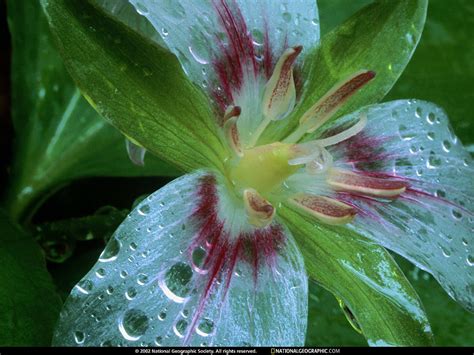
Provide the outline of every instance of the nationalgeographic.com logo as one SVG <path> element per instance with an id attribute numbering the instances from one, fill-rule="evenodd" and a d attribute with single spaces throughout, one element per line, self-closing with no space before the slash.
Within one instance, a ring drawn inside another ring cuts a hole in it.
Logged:
<path id="1" fill-rule="evenodd" d="M 273 355 L 278 354 L 339 354 L 341 349 L 337 348 L 272 348 L 271 350 L 271 354 Z"/>

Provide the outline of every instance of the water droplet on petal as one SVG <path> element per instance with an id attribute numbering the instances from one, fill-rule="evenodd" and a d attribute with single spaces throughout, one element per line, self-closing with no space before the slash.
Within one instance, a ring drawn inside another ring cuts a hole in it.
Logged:
<path id="1" fill-rule="evenodd" d="M 469 266 L 474 266 L 474 256 L 472 255 L 468 255 L 466 260 Z"/>
<path id="2" fill-rule="evenodd" d="M 428 123 L 430 124 L 434 124 L 436 119 L 436 117 L 434 113 L 430 112 L 427 116 L 426 118 Z"/>
<path id="3" fill-rule="evenodd" d="M 137 2 L 135 6 L 137 12 L 141 15 L 145 16 L 147 15 L 149 11 L 147 7 L 141 2 Z"/>
<path id="4" fill-rule="evenodd" d="M 85 335 L 84 333 L 80 331 L 75 331 L 73 335 L 74 335 L 74 339 L 77 344 L 83 344 L 85 339 Z"/>
<path id="5" fill-rule="evenodd" d="M 421 107 L 417 107 L 415 110 L 415 115 L 417 118 L 421 118 L 422 116 L 422 109 Z"/>
<path id="6" fill-rule="evenodd" d="M 137 211 L 140 215 L 145 216 L 150 212 L 150 206 L 146 204 L 144 204 L 139 207 Z"/>
<path id="7" fill-rule="evenodd" d="M 155 339 L 155 343 L 157 346 L 161 346 L 163 341 L 163 338 L 161 336 L 157 336 Z"/>
<path id="8" fill-rule="evenodd" d="M 149 325 L 148 318 L 144 312 L 140 310 L 136 309 L 127 310 L 122 319 L 119 323 L 119 330 L 122 335 L 126 340 L 133 341 L 137 341 L 147 330 Z"/>
<path id="9" fill-rule="evenodd" d="M 85 279 L 86 280 L 81 280 L 75 287 L 76 289 L 82 293 L 87 294 L 89 294 L 91 290 L 92 292 L 93 287 L 93 283 L 89 280 Z"/>
<path id="10" fill-rule="evenodd" d="M 448 140 L 444 140 L 442 144 L 443 149 L 445 152 L 449 152 L 452 146 L 450 142 Z"/>
<path id="11" fill-rule="evenodd" d="M 145 285 L 148 281 L 148 276 L 146 274 L 142 273 L 140 273 L 137 277 L 137 283 L 140 285 Z"/>
<path id="12" fill-rule="evenodd" d="M 104 277 L 106 273 L 104 269 L 103 268 L 99 268 L 96 272 L 96 276 L 100 278 L 103 278 Z"/>
<path id="13" fill-rule="evenodd" d="M 181 338 L 183 338 L 185 334 L 186 329 L 188 325 L 187 321 L 183 319 L 181 319 L 174 325 L 173 330 L 176 335 Z"/>
<path id="14" fill-rule="evenodd" d="M 200 323 L 196 329 L 196 333 L 204 337 L 208 336 L 212 334 L 214 330 L 214 323 L 211 319 L 207 318 L 204 318 Z"/>
<path id="15" fill-rule="evenodd" d="M 160 278 L 158 282 L 159 285 L 167 297 L 176 302 L 181 303 L 185 302 L 186 297 L 190 290 L 189 286 L 192 276 L 192 270 L 190 266 L 184 263 L 176 263 L 168 270 L 164 276 L 164 278 Z"/>
<path id="16" fill-rule="evenodd" d="M 110 262 L 116 260 L 121 247 L 121 243 L 114 237 L 110 239 L 110 240 L 107 244 L 104 250 L 101 254 L 99 258 L 100 263 L 101 262 Z"/>
<path id="17" fill-rule="evenodd" d="M 168 314 L 164 311 L 163 311 L 159 313 L 158 318 L 161 321 L 165 320 L 167 315 Z"/>
<path id="18" fill-rule="evenodd" d="M 137 292 L 135 288 L 131 287 L 126 291 L 125 295 L 128 300 L 131 300 L 135 298 L 137 294 Z"/>

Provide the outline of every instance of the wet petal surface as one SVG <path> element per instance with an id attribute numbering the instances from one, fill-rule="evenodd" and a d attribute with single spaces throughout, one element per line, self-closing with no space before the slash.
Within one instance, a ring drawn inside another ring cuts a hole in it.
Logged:
<path id="1" fill-rule="evenodd" d="M 248 345 L 303 345 L 306 331 L 307 297 L 307 280 L 302 258 L 289 231 L 276 224 L 249 235 L 229 236 L 223 229 L 224 224 L 218 220 L 215 205 L 217 197 L 215 181 L 209 173 L 197 172 L 175 180 L 140 203 L 113 235 L 96 265 L 73 289 L 63 309 L 54 339 L 53 345 L 109 346 Z"/>

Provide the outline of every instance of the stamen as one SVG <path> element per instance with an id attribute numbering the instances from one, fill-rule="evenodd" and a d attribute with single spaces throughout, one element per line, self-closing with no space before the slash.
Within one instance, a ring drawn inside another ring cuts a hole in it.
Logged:
<path id="1" fill-rule="evenodd" d="M 335 145 L 352 137 L 356 135 L 362 131 L 365 127 L 367 123 L 367 115 L 365 112 L 360 115 L 358 122 L 351 127 L 333 136 L 327 138 L 321 139 L 316 140 L 315 142 L 324 147 Z"/>
<path id="2" fill-rule="evenodd" d="M 243 152 L 241 147 L 238 129 L 237 125 L 237 121 L 240 115 L 241 111 L 240 106 L 230 106 L 226 111 L 224 115 L 224 129 L 225 135 L 229 144 L 231 148 L 239 157 L 243 157 Z"/>
<path id="3" fill-rule="evenodd" d="M 283 141 L 286 143 L 297 142 L 304 134 L 313 132 L 320 127 L 332 117 L 334 113 L 338 111 L 345 102 L 362 87 L 375 77 L 375 72 L 371 71 L 362 71 L 351 76 L 347 79 L 337 84 L 315 104 L 301 117 L 299 127 Z"/>
<path id="4" fill-rule="evenodd" d="M 265 227 L 270 224 L 273 219 L 275 212 L 275 208 L 254 189 L 246 189 L 243 193 L 243 198 L 247 213 L 249 223 L 259 228 Z"/>
<path id="5" fill-rule="evenodd" d="M 321 173 L 331 167 L 333 163 L 333 159 L 330 153 L 322 146 L 316 141 L 295 145 L 292 150 L 294 157 L 288 161 L 288 165 L 299 165 L 306 164 L 306 171 L 311 174 Z"/>
<path id="6" fill-rule="evenodd" d="M 266 84 L 262 102 L 262 106 L 263 120 L 257 128 L 250 143 L 250 147 L 254 147 L 260 136 L 271 121 L 283 119 L 293 110 L 296 99 L 296 92 L 293 74 L 293 66 L 296 59 L 302 50 L 302 46 L 298 46 L 287 49 L 280 58 L 276 65 L 272 75 Z"/>
<path id="7" fill-rule="evenodd" d="M 290 198 L 289 202 L 295 206 L 309 213 L 326 224 L 337 225 L 345 224 L 351 221 L 356 216 L 356 210 L 352 207 L 340 201 L 330 198 L 322 196 L 300 194 L 294 197 Z"/>
<path id="8" fill-rule="evenodd" d="M 395 198 L 405 191 L 408 185 L 404 181 L 387 178 L 380 178 L 358 174 L 347 170 L 332 168 L 328 175 L 328 184 L 338 191 L 346 191 L 360 193 L 372 196 L 390 198 Z"/>
<path id="9" fill-rule="evenodd" d="M 293 76 L 293 65 L 297 57 L 302 52 L 302 46 L 296 46 L 298 47 L 289 48 L 285 51 L 277 63 L 273 73 L 266 85 L 263 100 L 263 113 L 265 117 L 268 117 L 272 120 L 276 120 L 284 118 L 294 107 L 296 96 L 295 86 Z"/>

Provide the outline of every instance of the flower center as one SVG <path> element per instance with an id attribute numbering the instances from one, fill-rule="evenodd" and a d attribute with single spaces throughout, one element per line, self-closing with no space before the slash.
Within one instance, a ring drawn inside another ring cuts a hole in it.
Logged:
<path id="1" fill-rule="evenodd" d="M 360 132 L 365 126 L 366 118 L 363 114 L 358 123 L 342 132 L 327 138 L 298 143 L 305 134 L 313 132 L 323 125 L 342 105 L 354 93 L 373 78 L 375 74 L 370 71 L 360 71 L 334 86 L 331 90 L 303 114 L 296 130 L 282 141 L 258 146 L 259 138 L 271 122 L 284 119 L 293 111 L 296 100 L 296 93 L 293 75 L 293 65 L 302 50 L 301 46 L 286 49 L 276 64 L 273 73 L 264 86 L 260 86 L 261 79 L 249 77 L 241 89 L 242 93 L 251 92 L 246 87 L 258 88 L 259 94 L 249 95 L 236 94 L 237 99 L 234 106 L 228 106 L 224 116 L 224 132 L 231 148 L 235 154 L 227 163 L 227 175 L 237 195 L 242 197 L 249 223 L 260 228 L 271 223 L 275 210 L 272 204 L 280 202 L 278 196 L 284 182 L 304 167 L 306 173 L 313 175 L 328 171 L 334 161 L 326 147 L 336 144 Z M 247 124 L 251 119 L 256 120 L 258 124 L 253 126 Z"/>

